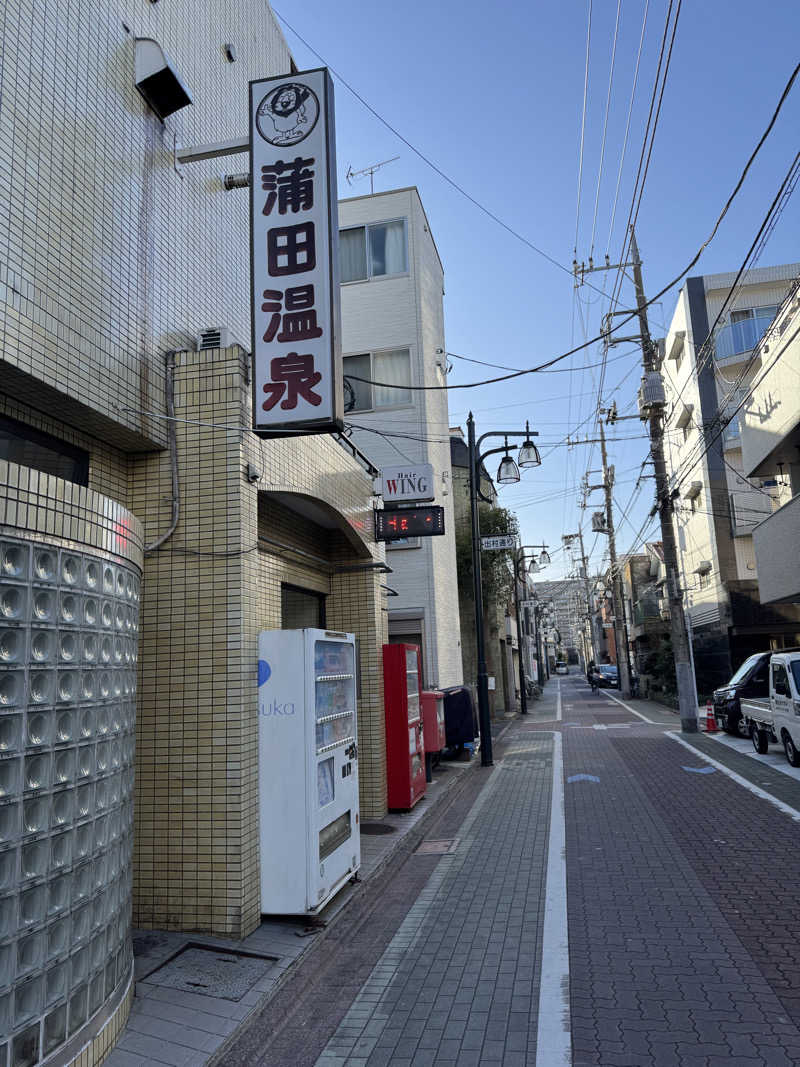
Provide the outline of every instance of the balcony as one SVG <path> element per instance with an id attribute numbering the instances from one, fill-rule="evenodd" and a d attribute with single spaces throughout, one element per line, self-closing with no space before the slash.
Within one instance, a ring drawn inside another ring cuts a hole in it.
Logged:
<path id="1" fill-rule="evenodd" d="M 800 493 L 787 503 L 758 524 L 752 531 L 757 567 L 760 600 L 762 604 L 800 602 L 800 561 L 797 556 L 800 543 Z"/>
<path id="2" fill-rule="evenodd" d="M 774 318 L 774 310 L 761 314 L 756 312 L 752 317 L 728 324 L 717 332 L 714 339 L 715 355 L 716 360 L 730 360 L 751 352 L 761 340 Z"/>

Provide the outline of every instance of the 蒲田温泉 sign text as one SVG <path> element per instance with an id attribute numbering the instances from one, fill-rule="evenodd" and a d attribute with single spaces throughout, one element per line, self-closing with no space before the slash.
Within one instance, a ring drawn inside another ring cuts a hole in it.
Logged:
<path id="1" fill-rule="evenodd" d="M 253 430 L 278 436 L 290 432 L 328 432 L 342 429 L 343 399 L 338 270 L 338 218 L 332 85 L 328 71 L 320 69 L 250 82 L 252 335 L 254 375 Z"/>

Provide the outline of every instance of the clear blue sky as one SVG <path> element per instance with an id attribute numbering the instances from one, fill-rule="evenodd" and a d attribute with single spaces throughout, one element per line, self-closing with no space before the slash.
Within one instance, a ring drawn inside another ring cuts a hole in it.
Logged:
<path id="1" fill-rule="evenodd" d="M 473 197 L 569 270 L 575 242 L 579 147 L 583 98 L 588 2 L 479 4 L 471 0 L 408 0 L 403 4 L 349 0 L 276 0 L 275 10 L 391 125 Z M 740 0 L 684 0 L 637 229 L 646 289 L 653 294 L 684 268 L 705 238 L 770 117 L 800 52 L 800 5 L 782 0 L 757 6 Z M 546 360 L 597 332 L 604 301 L 586 286 L 575 296 L 571 275 L 548 262 L 479 211 L 336 83 L 339 196 L 368 193 L 368 179 L 349 188 L 344 173 L 399 154 L 399 159 L 375 175 L 375 190 L 417 185 L 445 267 L 446 347 L 453 353 L 520 368 Z M 471 406 L 479 431 L 523 428 L 526 417 L 539 432 L 545 463 L 499 494 L 501 503 L 517 512 L 524 541 L 560 549 L 562 533 L 590 527 L 590 512 L 577 508 L 577 487 L 589 461 L 589 448 L 547 447 L 575 429 L 596 407 L 597 370 L 534 374 L 508 383 L 450 392 L 450 423 L 462 425 Z M 610 111 L 595 230 L 595 261 L 619 256 L 669 0 L 651 0 L 613 234 L 608 234 L 646 0 L 622 0 Z M 720 231 L 691 274 L 737 270 L 797 150 L 800 113 L 799 81 Z M 578 260 L 589 255 L 617 5 L 616 0 L 593 0 Z M 640 355 L 631 345 L 612 349 L 603 400 L 633 411 Z M 800 195 L 794 195 L 758 265 L 800 260 Z M 647 444 L 640 438 L 609 445 L 617 473 L 616 500 L 626 506 Z M 653 482 L 646 481 L 628 516 L 617 518 L 619 551 L 627 550 L 653 502 Z M 650 311 L 653 336 L 662 336 L 678 293 L 675 289 Z M 455 360 L 450 384 L 475 381 L 499 372 Z M 300 69 L 321 64 L 283 22 L 286 37 Z M 641 432 L 638 421 L 620 423 L 609 435 L 628 438 Z M 566 574 L 564 554 L 558 553 L 542 580 Z M 600 359 L 597 347 L 573 358 L 574 367 Z M 599 538 L 591 565 L 599 567 L 607 541 Z M 632 300 L 632 287 L 626 283 L 622 300 Z"/>

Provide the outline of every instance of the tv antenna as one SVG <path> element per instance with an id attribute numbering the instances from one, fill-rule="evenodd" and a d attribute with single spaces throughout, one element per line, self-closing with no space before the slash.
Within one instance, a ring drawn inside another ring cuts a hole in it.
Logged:
<path id="1" fill-rule="evenodd" d="M 374 173 L 383 167 L 401 158 L 397 156 L 371 165 L 357 171 L 353 171 L 352 166 L 348 164 L 348 169 L 346 173 L 346 180 L 351 186 L 357 180 L 368 175 L 370 179 L 370 192 L 374 194 Z"/>

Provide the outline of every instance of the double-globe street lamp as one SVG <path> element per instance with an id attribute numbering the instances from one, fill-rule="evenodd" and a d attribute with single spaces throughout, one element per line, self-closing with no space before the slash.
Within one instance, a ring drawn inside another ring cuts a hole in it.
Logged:
<path id="1" fill-rule="evenodd" d="M 477 688 L 482 766 L 493 766 L 492 746 L 484 631 L 481 562 L 481 545 L 478 500 L 491 504 L 491 500 L 481 492 L 480 480 L 483 463 L 490 455 L 505 453 L 498 469 L 496 480 L 500 485 L 511 484 L 520 481 L 520 468 L 539 466 L 541 462 L 539 451 L 531 438 L 539 433 L 529 431 L 527 421 L 525 431 L 491 431 L 480 436 L 476 442 L 474 417 L 470 411 L 467 421 L 468 434 L 469 482 L 472 540 L 472 556 L 474 591 L 476 641 L 478 665 L 477 674 Z M 508 438 L 524 438 L 516 461 L 510 456 Z M 492 437 L 504 439 L 504 446 L 480 452 L 481 443 Z"/>
<path id="2" fill-rule="evenodd" d="M 526 683 L 524 667 L 524 653 L 525 649 L 524 640 L 525 634 L 522 627 L 519 594 L 519 583 L 522 582 L 527 591 L 527 578 L 536 573 L 551 562 L 546 545 L 521 545 L 513 550 L 512 554 L 514 578 L 514 592 L 515 610 L 518 639 L 518 663 L 519 669 L 521 714 L 527 714 L 527 706 Z M 526 551 L 542 549 L 538 562 L 534 554 L 526 564 L 525 555 Z M 538 647 L 538 632 L 535 628 L 536 640 L 536 656 L 539 675 L 541 680 L 541 663 Z"/>

